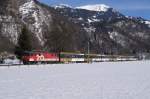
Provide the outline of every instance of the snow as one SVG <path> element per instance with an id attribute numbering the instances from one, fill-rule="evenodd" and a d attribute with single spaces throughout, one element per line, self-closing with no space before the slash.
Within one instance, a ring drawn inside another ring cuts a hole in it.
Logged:
<path id="1" fill-rule="evenodd" d="M 108 10 L 110 7 L 104 4 L 97 4 L 93 5 L 88 5 L 77 7 L 75 8 L 79 9 L 83 9 L 93 11 L 105 12 L 108 11 Z"/>
<path id="2" fill-rule="evenodd" d="M 145 21 L 145 25 L 146 24 L 150 25 L 150 21 Z"/>
<path id="3" fill-rule="evenodd" d="M 5 59 L 4 61 L 4 65 L 15 64 L 20 64 L 22 62 L 18 59 Z"/>
<path id="4" fill-rule="evenodd" d="M 90 23 L 95 22 L 100 22 L 102 20 L 94 18 L 92 19 L 88 19 L 86 20 Z"/>
<path id="5" fill-rule="evenodd" d="M 129 16 L 125 16 L 126 18 L 133 19 L 135 17 Z"/>
<path id="6" fill-rule="evenodd" d="M 121 46 L 126 47 L 127 46 L 126 39 L 123 35 L 118 33 L 119 32 L 112 31 L 114 32 L 108 32 L 110 39 L 114 40 L 115 41 L 119 44 L 121 44 Z"/>
<path id="7" fill-rule="evenodd" d="M 95 32 L 96 30 L 96 28 L 95 28 L 91 26 L 92 27 L 84 27 L 84 30 L 89 33 Z"/>
<path id="8" fill-rule="evenodd" d="M 145 25 L 146 23 L 150 29 L 150 21 L 145 21 Z"/>
<path id="9" fill-rule="evenodd" d="M 73 7 L 67 4 L 60 4 L 53 7 L 56 9 L 59 8 L 71 8 Z"/>
<path id="10" fill-rule="evenodd" d="M 91 23 L 93 21 L 90 19 L 88 19 L 88 22 Z"/>
<path id="11" fill-rule="evenodd" d="M 81 17 L 79 18 L 77 19 L 81 21 L 84 19 Z"/>
<path id="12" fill-rule="evenodd" d="M 136 62 L 108 62 L 88 64 L 71 64 L 49 65 L 28 66 L 4 67 L 0 67 L 0 99 L 150 99 L 150 93 L 149 95 L 150 89 L 150 61 L 140 61 L 138 62 L 134 61 Z"/>
<path id="13" fill-rule="evenodd" d="M 98 19 L 93 19 L 92 18 L 93 22 L 100 22 L 102 20 Z"/>
<path id="14" fill-rule="evenodd" d="M 96 18 L 96 15 L 94 15 L 93 18 Z"/>
<path id="15" fill-rule="evenodd" d="M 33 12 L 30 10 L 35 8 L 35 2 L 32 0 L 22 5 L 19 9 L 20 12 L 24 14 L 24 15 L 30 13 L 28 12 Z"/>
<path id="16" fill-rule="evenodd" d="M 45 31 L 42 27 L 45 25 L 49 27 L 49 23 L 52 21 L 51 16 L 49 13 L 46 17 L 45 14 L 46 13 L 49 11 L 46 12 L 46 10 L 44 10 L 39 6 L 36 4 L 34 0 L 30 0 L 32 1 L 29 1 L 25 3 L 19 7 L 19 11 L 22 17 L 22 21 L 25 23 L 28 23 L 23 19 L 29 18 L 29 17 L 33 18 L 34 22 L 30 25 L 30 21 L 29 24 L 28 22 L 30 30 L 35 32 L 35 34 L 40 42 L 42 46 L 43 44 L 44 46 L 43 33 Z"/>

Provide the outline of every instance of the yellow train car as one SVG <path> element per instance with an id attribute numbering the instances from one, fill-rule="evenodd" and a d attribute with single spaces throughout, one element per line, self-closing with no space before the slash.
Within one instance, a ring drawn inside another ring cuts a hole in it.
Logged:
<path id="1" fill-rule="evenodd" d="M 61 52 L 60 55 L 60 61 L 63 63 L 85 63 L 98 62 L 102 62 L 117 61 L 133 61 L 137 60 L 137 57 L 128 55 L 111 55 L 97 54 L 84 54 L 77 52 L 76 53 L 70 52 Z"/>
<path id="2" fill-rule="evenodd" d="M 61 52 L 60 55 L 60 61 L 64 63 L 80 63 L 85 62 L 85 58 L 84 54 L 78 53 L 73 53 L 65 52 Z"/>

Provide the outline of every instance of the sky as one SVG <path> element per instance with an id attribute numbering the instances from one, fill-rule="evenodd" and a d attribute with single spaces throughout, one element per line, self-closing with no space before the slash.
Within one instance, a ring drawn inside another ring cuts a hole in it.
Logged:
<path id="1" fill-rule="evenodd" d="M 82 5 L 97 4 L 104 4 L 109 6 L 119 11 L 125 15 L 129 16 L 142 17 L 146 19 L 150 20 L 150 0 L 39 0 L 39 1 L 44 3 L 48 5 L 54 5 L 63 4 L 67 4 L 73 7 L 84 6 Z"/>

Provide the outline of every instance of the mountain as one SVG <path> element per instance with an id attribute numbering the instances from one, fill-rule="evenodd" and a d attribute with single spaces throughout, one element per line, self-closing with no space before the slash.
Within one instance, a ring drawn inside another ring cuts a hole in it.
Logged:
<path id="1" fill-rule="evenodd" d="M 150 28 L 149 21 L 139 17 L 138 18 L 134 17 L 126 16 L 122 14 L 114 9 L 108 6 L 104 7 L 104 5 L 87 5 L 89 6 L 77 7 L 76 9 L 65 7 L 67 8 L 57 8 L 55 9 L 64 16 L 68 17 L 70 21 L 79 25 L 82 27 L 82 30 L 86 31 L 91 46 L 90 50 L 94 52 L 101 53 L 132 53 L 145 52 L 149 51 L 150 47 L 150 44 L 148 43 L 150 40 Z M 103 9 L 102 11 L 102 8 L 105 8 L 105 10 Z"/>
<path id="2" fill-rule="evenodd" d="M 68 51 L 72 52 L 79 51 L 87 54 L 88 42 L 90 46 L 90 52 L 93 53 L 117 54 L 130 54 L 142 52 L 149 52 L 150 46 L 150 21 L 144 19 L 140 17 L 134 17 L 126 16 L 122 14 L 116 10 L 106 5 L 102 4 L 92 5 L 88 5 L 74 8 L 70 6 L 62 4 L 55 6 L 48 6 L 41 3 L 36 0 L 14 0 L 6 0 L 4 1 L 0 0 L 0 41 L 1 39 L 0 46 L 0 52 L 8 51 L 9 52 L 14 52 L 15 48 L 18 43 L 18 39 L 21 33 L 23 27 L 26 26 L 29 31 L 31 31 L 30 36 L 32 40 L 32 44 L 33 50 L 45 50 L 53 52 L 60 51 Z"/>
<path id="3" fill-rule="evenodd" d="M 5 45 L 5 41 L 3 42 L 2 43 L 0 47 L 2 51 L 9 51 L 13 52 L 16 45 L 17 45 L 19 36 L 24 25 L 31 31 L 31 34 L 30 35 L 33 40 L 32 39 L 33 50 L 44 50 L 57 51 L 61 49 L 62 50 L 72 50 L 76 47 L 71 47 L 75 44 L 72 44 L 73 42 L 72 36 L 77 34 L 74 33 L 78 30 L 77 28 L 79 27 L 70 22 L 69 21 L 66 17 L 60 16 L 62 15 L 57 12 L 56 12 L 54 8 L 46 6 L 35 0 L 16 0 L 15 5 L 16 6 L 10 7 L 10 5 L 13 5 L 13 0 L 4 0 L 8 2 L 5 2 L 1 1 L 0 6 L 5 6 L 1 10 L 2 13 L 0 14 L 1 20 L 0 18 L 1 23 L 0 26 L 1 24 L 0 32 L 1 38 L 5 38 L 6 41 L 10 43 L 7 46 Z M 17 8 L 14 12 L 11 13 L 9 10 Z M 7 47 L 11 45 L 12 46 L 11 49 Z M 67 44 L 68 42 L 69 39 L 70 44 Z M 4 44 L 6 47 L 6 48 L 5 49 Z M 4 13 L 7 12 L 9 13 Z M 62 40 L 63 38 L 63 42 Z"/>

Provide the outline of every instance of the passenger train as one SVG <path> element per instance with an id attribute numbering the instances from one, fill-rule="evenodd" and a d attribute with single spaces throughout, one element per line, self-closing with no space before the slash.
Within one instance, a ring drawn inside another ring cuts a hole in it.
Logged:
<path id="1" fill-rule="evenodd" d="M 62 52 L 58 53 L 51 53 L 43 51 L 31 51 L 29 52 L 25 52 L 22 57 L 23 64 L 40 64 L 38 63 L 42 64 L 57 63 L 79 63 L 96 62 L 104 62 L 108 61 L 106 62 L 113 61 L 134 61 L 138 60 L 138 57 L 134 56 L 116 55 L 109 55 L 95 54 L 91 54 L 75 53 Z"/>

